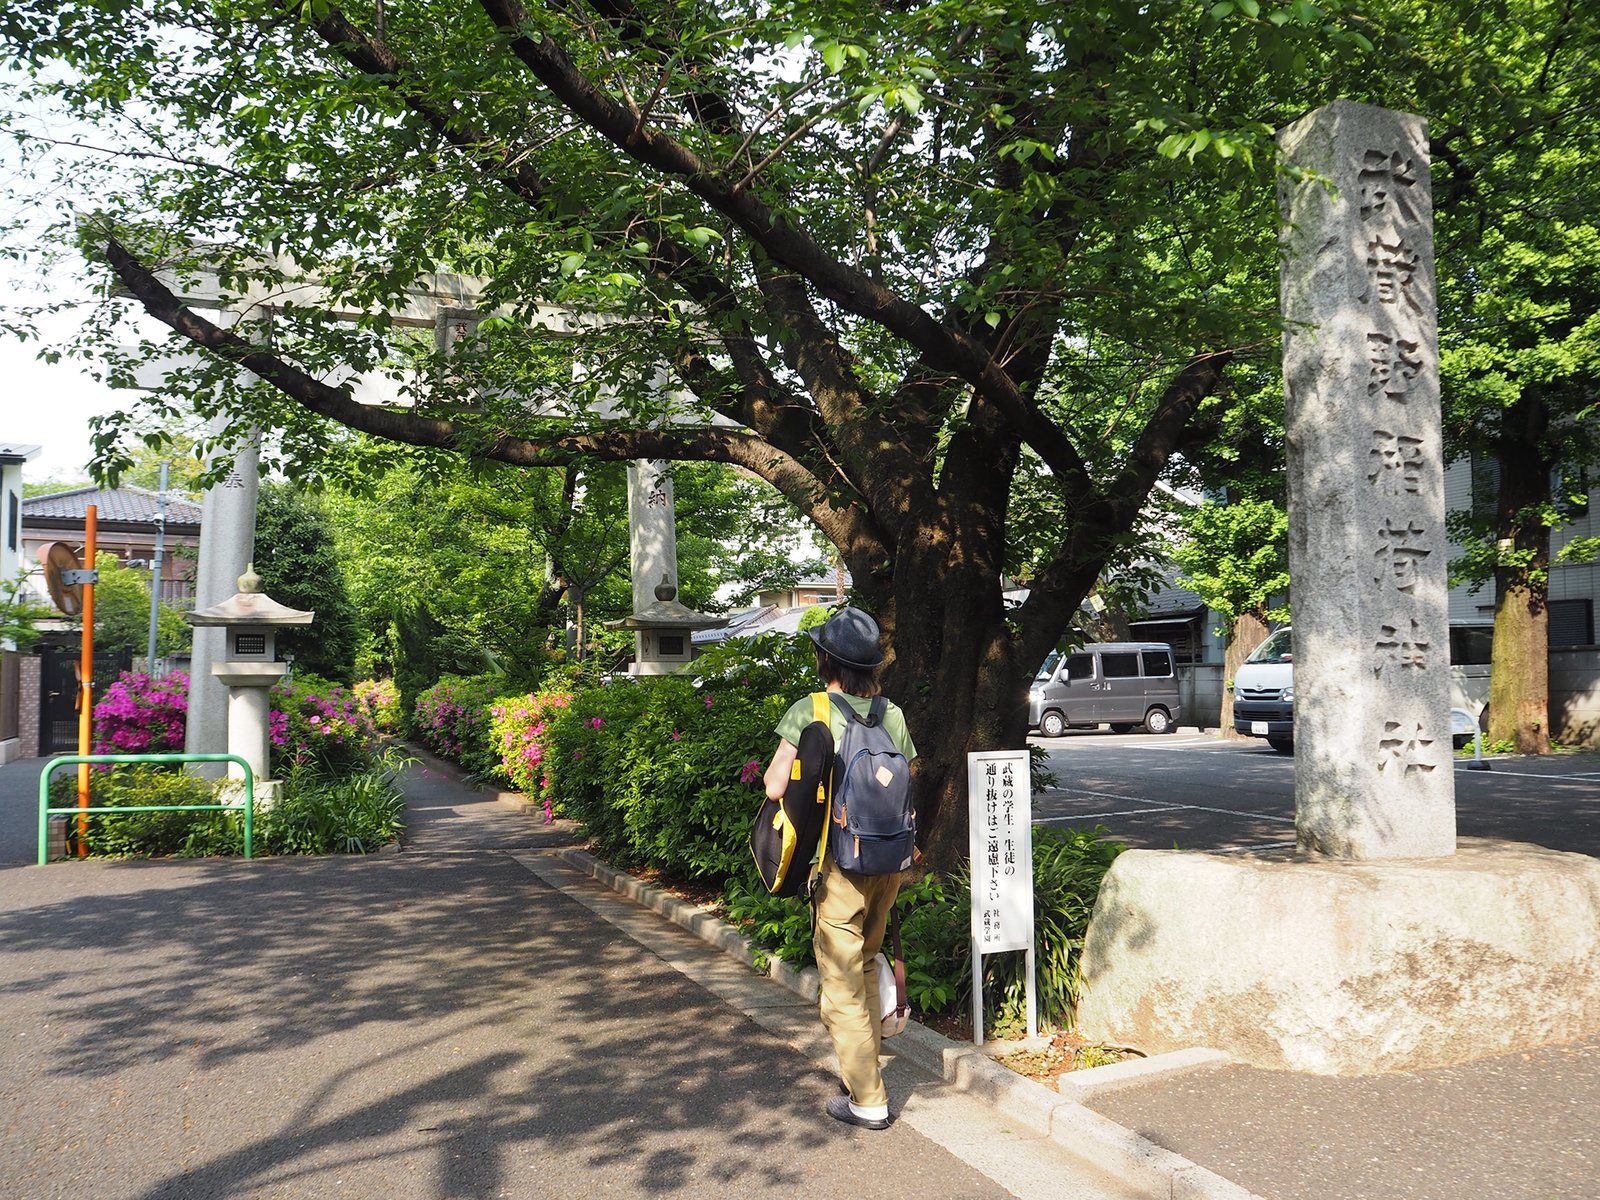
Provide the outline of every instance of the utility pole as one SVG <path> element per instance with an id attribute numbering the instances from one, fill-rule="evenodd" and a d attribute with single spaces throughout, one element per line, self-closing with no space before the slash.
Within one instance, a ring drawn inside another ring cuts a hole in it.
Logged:
<path id="1" fill-rule="evenodd" d="M 162 462 L 160 469 L 160 479 L 151 583 L 151 602 L 147 646 L 146 670 L 152 677 L 155 673 L 158 623 L 164 552 L 164 535 L 168 504 L 168 463 Z"/>

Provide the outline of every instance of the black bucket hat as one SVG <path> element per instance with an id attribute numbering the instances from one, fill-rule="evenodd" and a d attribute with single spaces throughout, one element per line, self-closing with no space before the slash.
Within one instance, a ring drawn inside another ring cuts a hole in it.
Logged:
<path id="1" fill-rule="evenodd" d="M 823 624 L 807 631 L 809 637 L 839 664 L 859 669 L 868 670 L 881 665 L 885 658 L 880 645 L 880 631 L 876 622 L 870 615 L 856 608 L 846 607 L 836 612 Z"/>

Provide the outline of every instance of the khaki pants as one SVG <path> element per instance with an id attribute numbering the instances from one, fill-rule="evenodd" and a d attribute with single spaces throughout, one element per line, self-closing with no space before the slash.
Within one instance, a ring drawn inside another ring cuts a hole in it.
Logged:
<path id="1" fill-rule="evenodd" d="M 900 875 L 865 876 L 844 872 L 828 860 L 813 891 L 814 918 L 813 943 L 820 979 L 820 1017 L 833 1040 L 842 1078 L 854 1103 L 861 1106 L 886 1105 L 887 1097 L 878 1062 L 881 1037 L 881 1013 L 876 970 L 869 968 L 884 939 L 888 916 L 900 884 Z"/>

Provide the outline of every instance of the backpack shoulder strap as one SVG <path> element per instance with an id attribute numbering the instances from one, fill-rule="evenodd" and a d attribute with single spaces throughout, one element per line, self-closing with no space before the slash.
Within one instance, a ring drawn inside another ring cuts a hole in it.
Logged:
<path id="1" fill-rule="evenodd" d="M 887 698 L 880 694 L 872 698 L 866 723 L 871 726 L 881 725 L 886 717 L 888 702 Z"/>
<path id="2" fill-rule="evenodd" d="M 825 694 L 844 716 L 847 728 L 850 722 L 862 720 L 842 694 L 837 692 L 830 692 Z"/>
<path id="3" fill-rule="evenodd" d="M 811 693 L 813 712 L 813 719 L 826 725 L 830 723 L 828 693 L 824 692 Z"/>

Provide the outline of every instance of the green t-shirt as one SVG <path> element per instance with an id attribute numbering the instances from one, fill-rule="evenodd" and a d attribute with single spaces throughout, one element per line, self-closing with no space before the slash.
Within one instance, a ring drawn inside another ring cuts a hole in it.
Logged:
<path id="1" fill-rule="evenodd" d="M 813 699 L 808 695 L 792 705 L 777 725 L 776 732 L 780 737 L 798 746 L 802 730 L 814 720 Z M 884 729 L 908 761 L 916 758 L 917 752 L 906 726 L 902 710 L 893 702 L 888 700 L 884 720 Z M 845 729 L 845 717 L 830 699 L 828 707 L 830 726 L 836 747 Z M 842 693 L 838 693 L 860 716 L 867 716 L 871 703 L 871 698 Z"/>

